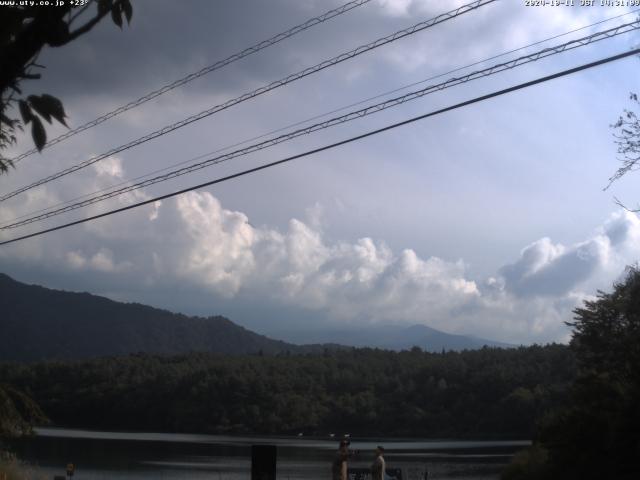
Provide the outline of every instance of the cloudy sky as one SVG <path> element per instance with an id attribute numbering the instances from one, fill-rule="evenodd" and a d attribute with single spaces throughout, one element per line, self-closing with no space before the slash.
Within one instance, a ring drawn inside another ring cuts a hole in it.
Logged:
<path id="1" fill-rule="evenodd" d="M 567 340 L 572 309 L 601 289 L 607 290 L 640 255 L 640 219 L 614 205 L 614 195 L 634 207 L 640 199 L 637 176 L 630 175 L 603 191 L 618 164 L 610 125 L 629 104 L 629 92 L 638 90 L 639 60 L 634 57 L 464 108 L 271 169 L 91 223 L 0 247 L 0 270 L 21 281 L 149 304 L 190 314 L 222 314 L 247 327 L 280 338 L 313 340 L 314 331 L 337 326 L 367 328 L 372 324 L 424 324 L 447 332 L 470 334 L 516 344 Z M 623 7 L 528 7 L 516 1 L 499 1 L 283 87 L 1 203 L 0 224 L 17 217 L 191 159 L 440 74 L 447 75 L 420 85 L 427 85 L 634 20 L 636 14 Z M 31 93 L 51 93 L 64 101 L 71 127 L 79 125 L 144 94 L 341 4 L 332 0 L 136 1 L 132 25 L 121 30 L 106 21 L 72 45 L 43 51 L 38 62 L 46 65 L 42 80 L 25 85 Z M 0 180 L 0 191 L 7 192 L 326 59 L 459 6 L 465 1 L 374 0 L 370 3 L 197 80 L 27 159 Z M 640 34 L 635 32 L 427 96 L 410 103 L 28 227 L 0 232 L 7 239 L 192 185 L 333 142 L 509 86 L 624 51 L 639 44 Z M 622 14 L 629 14 L 448 75 L 451 70 Z M 31 147 L 28 137 L 7 154 L 17 154 Z M 65 130 L 58 126 L 49 130 L 51 137 Z"/>

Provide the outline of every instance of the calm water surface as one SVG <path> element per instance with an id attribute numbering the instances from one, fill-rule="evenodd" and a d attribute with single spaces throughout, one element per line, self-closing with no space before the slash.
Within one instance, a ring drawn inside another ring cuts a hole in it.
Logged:
<path id="1" fill-rule="evenodd" d="M 275 444 L 278 450 L 278 480 L 325 480 L 330 478 L 330 466 L 338 441 L 331 439 L 313 439 L 293 437 L 247 437 L 185 434 L 102 432 L 47 428 L 37 430 L 37 437 L 21 440 L 12 445 L 19 457 L 32 465 L 33 477 L 51 480 L 54 475 L 64 475 L 66 463 L 73 462 L 76 466 L 75 480 L 115 480 L 130 479 L 149 480 L 153 479 L 168 480 L 186 479 L 243 480 L 250 478 L 251 444 Z M 378 439 L 366 440 L 352 439 L 351 448 L 362 451 L 348 465 L 355 467 L 368 467 L 372 460 L 372 452 L 377 444 L 385 445 L 387 466 L 403 469 L 404 480 L 422 480 L 425 469 L 429 472 L 429 480 L 447 479 L 468 480 L 497 480 L 501 470 L 509 461 L 514 452 L 530 444 L 528 441 L 453 441 Z"/>

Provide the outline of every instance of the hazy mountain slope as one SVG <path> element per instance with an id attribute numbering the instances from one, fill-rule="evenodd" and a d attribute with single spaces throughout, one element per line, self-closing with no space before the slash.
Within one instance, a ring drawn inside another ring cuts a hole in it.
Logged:
<path id="1" fill-rule="evenodd" d="M 296 343 L 304 343 L 312 341 L 316 343 L 332 343 L 362 347 L 374 347 L 395 350 L 405 350 L 417 346 L 426 351 L 439 352 L 443 349 L 450 350 L 479 349 L 484 346 L 508 348 L 515 346 L 472 336 L 449 334 L 424 325 L 405 326 L 401 325 L 372 325 L 364 328 L 337 328 L 294 333 L 281 337 Z"/>

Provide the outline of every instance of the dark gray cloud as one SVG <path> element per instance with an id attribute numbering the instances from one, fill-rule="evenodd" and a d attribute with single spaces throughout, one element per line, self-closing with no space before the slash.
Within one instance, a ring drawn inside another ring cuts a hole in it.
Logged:
<path id="1" fill-rule="evenodd" d="M 144 0 L 136 2 L 132 24 L 120 30 L 109 20 L 105 20 L 81 39 L 63 47 L 44 50 L 41 60 L 47 67 L 43 81 L 30 83 L 32 88 L 47 88 L 66 98 L 78 95 L 109 95 L 121 98 L 146 92 L 224 58 L 341 4 L 337 1 L 311 3 L 282 0 L 259 2 L 248 0 L 221 2 L 194 0 L 185 3 L 166 0 Z M 358 24 L 361 30 L 346 29 L 342 18 L 315 27 L 301 35 L 291 38 L 236 63 L 231 67 L 209 74 L 186 87 L 192 92 L 229 92 L 276 79 L 375 38 L 374 34 L 389 33 L 400 21 L 385 21 L 377 6 L 371 4 L 344 15 L 357 15 L 362 19 Z"/>

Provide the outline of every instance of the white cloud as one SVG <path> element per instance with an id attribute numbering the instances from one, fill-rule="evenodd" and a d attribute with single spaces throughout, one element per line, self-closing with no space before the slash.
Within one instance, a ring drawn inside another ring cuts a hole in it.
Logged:
<path id="1" fill-rule="evenodd" d="M 218 200 L 209 194 L 188 193 L 177 199 L 177 208 L 182 224 L 184 235 L 187 239 L 184 252 L 178 262 L 178 274 L 204 283 L 223 295 L 229 296 L 236 293 L 248 275 L 252 274 L 255 268 L 252 247 L 255 242 L 255 233 L 244 214 L 223 209 Z"/>
<path id="2" fill-rule="evenodd" d="M 91 255 L 86 255 L 81 251 L 71 251 L 66 253 L 65 257 L 71 269 L 78 270 L 91 270 L 106 273 L 116 273 L 125 271 L 132 266 L 131 262 L 127 261 L 119 263 L 115 261 L 113 252 L 106 248 L 101 248 Z"/>
<path id="3" fill-rule="evenodd" d="M 553 244 L 550 239 L 544 238 L 526 247 L 517 261 L 504 267 L 500 270 L 506 289 L 518 296 L 535 296 L 539 295 L 556 296 L 566 295 L 579 290 L 591 290 L 595 284 L 599 284 L 598 279 L 603 278 L 610 282 L 613 274 L 619 273 L 629 261 L 635 261 L 640 254 L 640 221 L 637 216 L 629 212 L 619 212 L 612 215 L 591 239 L 568 247 L 558 244 Z M 606 288 L 606 285 L 598 285 L 598 288 Z"/>
<path id="4" fill-rule="evenodd" d="M 109 157 L 94 164 L 93 167 L 98 175 L 101 176 L 101 175 L 111 177 L 118 179 L 123 177 L 123 172 L 122 163 L 121 159 L 114 157 Z"/>
<path id="5" fill-rule="evenodd" d="M 520 2 L 498 2 L 478 8 L 426 31 L 413 38 L 391 44 L 380 53 L 392 66 L 404 73 L 423 72 L 426 67 L 433 73 L 440 72 L 481 61 L 487 58 L 551 38 L 543 44 L 534 46 L 520 52 L 505 56 L 502 60 L 492 60 L 490 64 L 474 67 L 475 70 L 528 53 L 564 43 L 572 39 L 580 38 L 633 20 L 632 16 L 615 19 L 602 24 L 595 23 L 631 12 L 630 7 L 594 8 L 577 7 L 573 8 L 527 8 Z M 444 2 L 431 2 L 415 0 L 379 0 L 380 10 L 383 15 L 403 19 L 409 24 L 434 17 L 467 4 L 467 1 Z M 559 38 L 554 37 L 565 34 Z"/>
<path id="6" fill-rule="evenodd" d="M 410 7 L 414 2 L 414 0 L 379 0 L 379 3 L 384 12 L 392 16 L 404 16 L 408 15 Z"/>
<path id="7" fill-rule="evenodd" d="M 323 233 L 322 206 L 317 204 L 307 210 L 308 221 L 291 219 L 286 230 L 252 226 L 244 213 L 225 209 L 215 197 L 205 192 L 191 192 L 176 199 L 83 226 L 68 237 L 41 237 L 0 251 L 0 258 L 11 255 L 23 264 L 42 264 L 79 275 L 101 274 L 117 278 L 124 292 L 130 285 L 150 289 L 178 285 L 197 291 L 208 292 L 213 306 L 217 297 L 233 301 L 244 293 L 255 299 L 319 313 L 332 321 L 372 323 L 422 323 L 451 332 L 470 333 L 495 339 L 516 342 L 566 340 L 568 331 L 563 322 L 571 319 L 571 310 L 599 288 L 607 290 L 628 263 L 634 262 L 640 255 L 640 219 L 628 212 L 615 213 L 587 240 L 568 246 L 543 238 L 525 247 L 515 261 L 499 269 L 496 275 L 478 283 L 469 278 L 464 261 L 450 261 L 436 257 L 422 258 L 412 249 L 394 252 L 383 242 L 364 237 L 352 242 L 329 242 Z M 119 177 L 120 169 L 111 167 L 97 177 Z M 47 202 L 46 195 L 41 195 L 32 202 Z"/>

